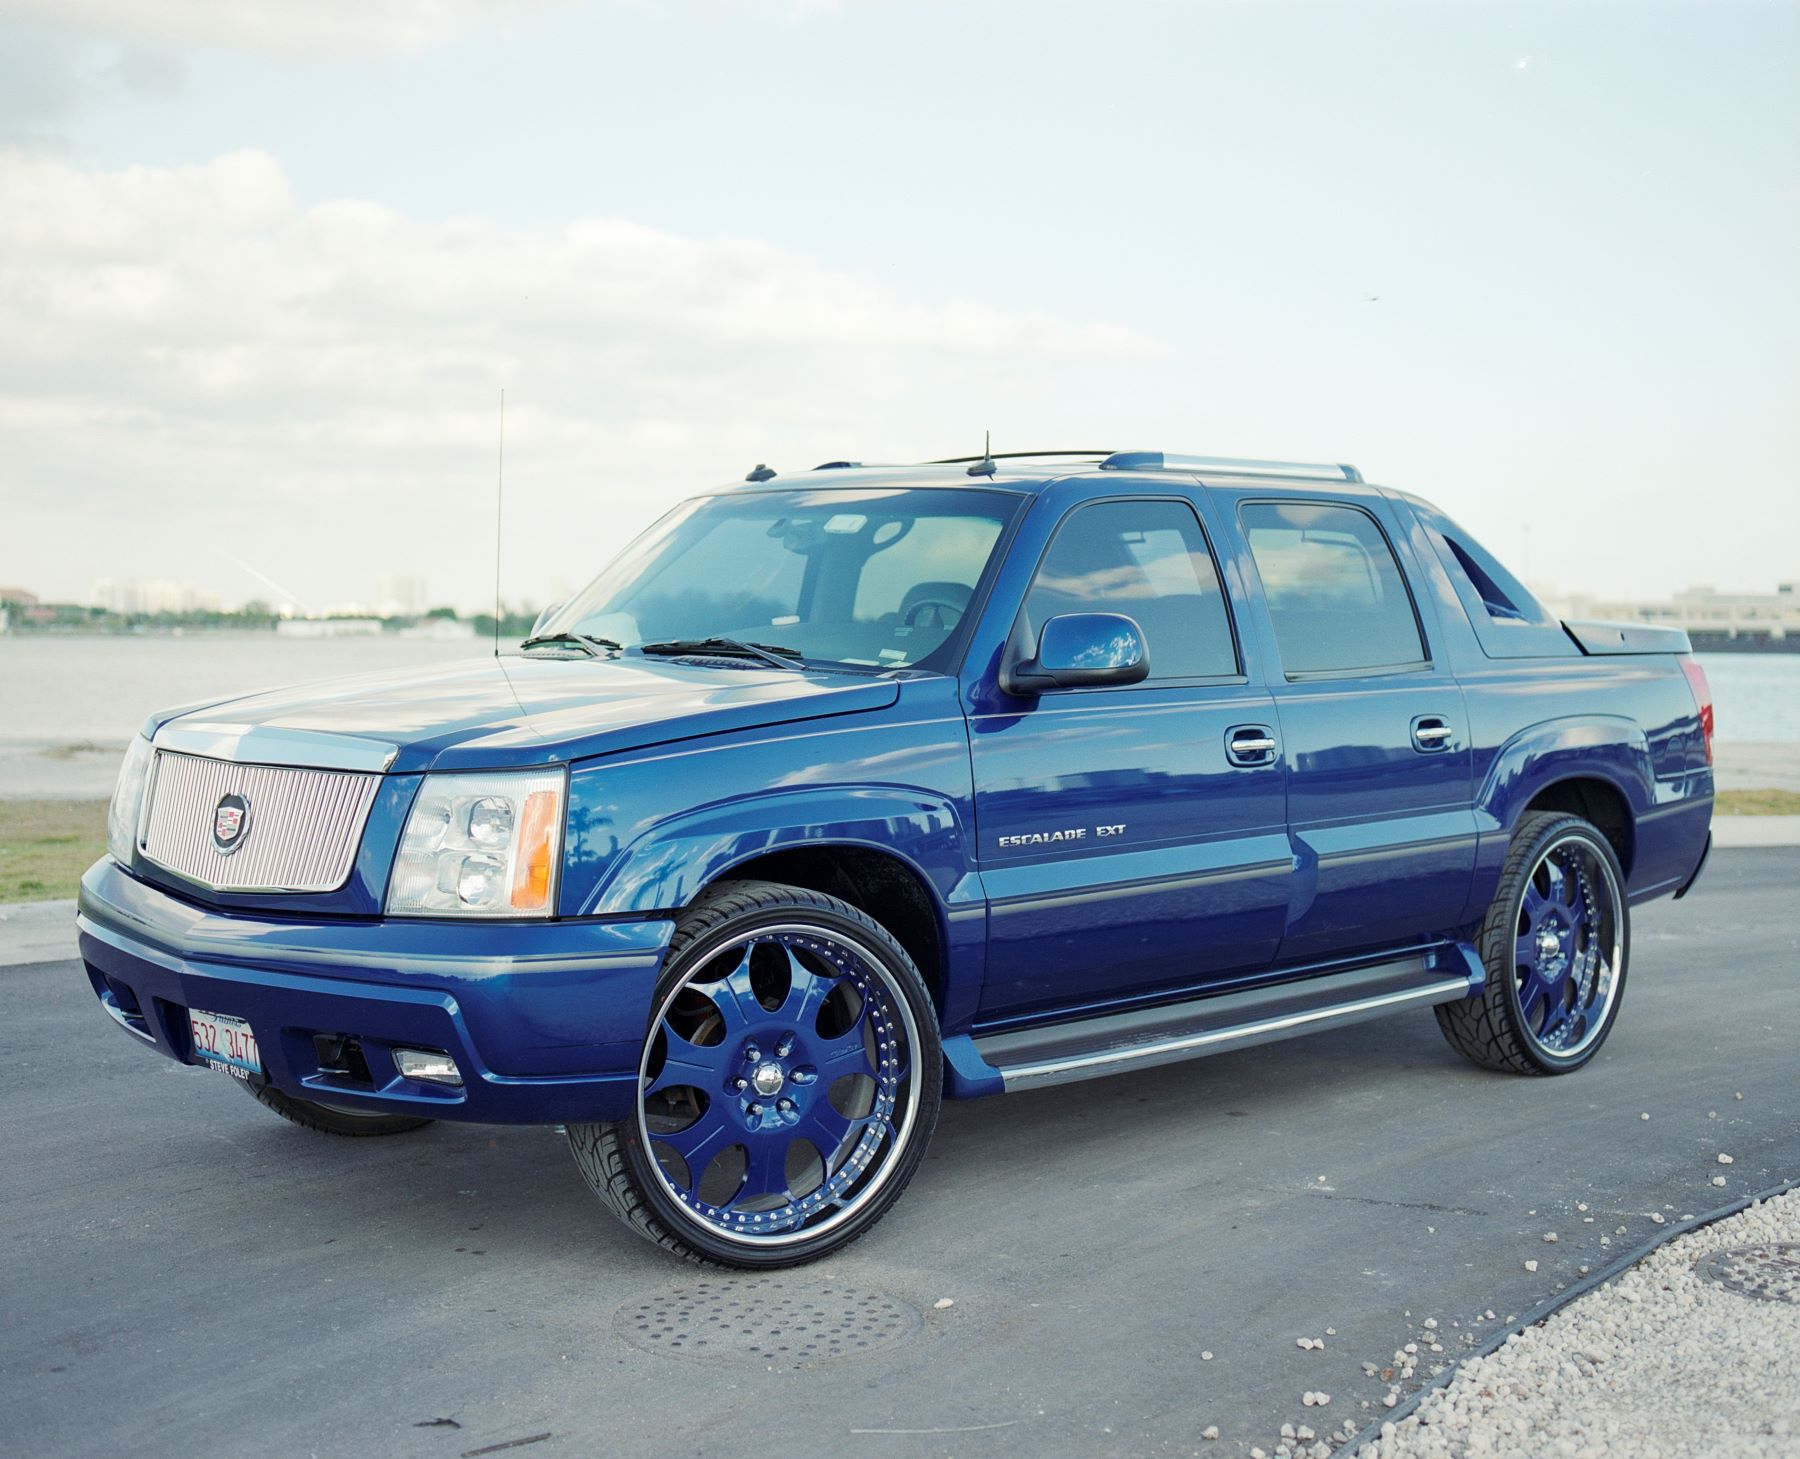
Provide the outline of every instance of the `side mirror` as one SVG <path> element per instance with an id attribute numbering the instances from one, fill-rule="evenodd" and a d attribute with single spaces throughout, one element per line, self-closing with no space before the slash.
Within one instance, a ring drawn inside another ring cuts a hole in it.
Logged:
<path id="1" fill-rule="evenodd" d="M 546 625 L 561 609 L 564 605 L 559 602 L 546 606 L 537 616 L 527 637 L 532 638 L 538 636 Z"/>
<path id="2" fill-rule="evenodd" d="M 1132 618 L 1114 613 L 1075 613 L 1050 618 L 1042 627 L 1035 656 L 1004 667 L 1000 686 L 1011 694 L 1034 695 L 1050 688 L 1121 686 L 1142 682 L 1149 672 L 1148 650 L 1141 630 Z"/>

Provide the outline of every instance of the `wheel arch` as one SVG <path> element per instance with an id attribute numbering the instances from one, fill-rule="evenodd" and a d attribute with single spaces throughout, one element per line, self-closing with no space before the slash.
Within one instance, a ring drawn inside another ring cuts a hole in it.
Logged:
<path id="1" fill-rule="evenodd" d="M 1610 844 L 1625 875 L 1629 877 L 1635 851 L 1636 819 L 1624 794 L 1614 782 L 1600 776 L 1572 774 L 1548 784 L 1536 792 L 1523 808 L 1521 814 L 1543 811 L 1561 812 L 1579 816 L 1596 827 Z"/>
<path id="2" fill-rule="evenodd" d="M 1596 824 L 1611 844 L 1628 879 L 1639 858 L 1639 823 L 1655 803 L 1655 779 L 1647 737 L 1638 722 L 1622 716 L 1588 715 L 1536 723 L 1517 732 L 1495 753 L 1475 798 L 1481 829 L 1477 867 L 1466 915 L 1471 922 L 1481 919 L 1497 887 L 1508 849 L 1521 816 L 1532 810 L 1558 810 L 1580 815 Z"/>
<path id="3" fill-rule="evenodd" d="M 917 867 L 891 850 L 852 842 L 807 842 L 751 855 L 720 868 L 690 899 L 690 907 L 724 883 L 762 879 L 831 895 L 863 912 L 891 934 L 913 960 L 942 1013 L 949 924 L 942 905 Z"/>
<path id="4" fill-rule="evenodd" d="M 583 915 L 636 916 L 684 911 L 724 881 L 767 879 L 837 896 L 884 925 L 911 956 L 930 988 L 945 1031 L 973 1018 L 985 959 L 986 901 L 973 861 L 967 828 L 953 801 L 916 789 L 888 786 L 843 786 L 767 792 L 686 811 L 651 827 L 617 855 Z"/>

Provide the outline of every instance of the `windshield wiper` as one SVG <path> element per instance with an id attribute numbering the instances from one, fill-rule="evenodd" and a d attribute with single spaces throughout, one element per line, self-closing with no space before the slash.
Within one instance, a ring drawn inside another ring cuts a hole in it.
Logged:
<path id="1" fill-rule="evenodd" d="M 522 651 L 538 646 L 572 645 L 581 649 L 590 657 L 598 657 L 607 652 L 620 650 L 623 646 L 608 638 L 591 636 L 569 631 L 561 631 L 554 633 L 526 638 L 520 645 Z"/>
<path id="2" fill-rule="evenodd" d="M 805 656 L 795 649 L 719 636 L 691 639 L 676 639 L 640 644 L 640 651 L 646 654 L 666 656 L 682 656 L 700 654 L 733 655 L 755 659 L 777 668 L 792 670 L 806 668 Z"/>

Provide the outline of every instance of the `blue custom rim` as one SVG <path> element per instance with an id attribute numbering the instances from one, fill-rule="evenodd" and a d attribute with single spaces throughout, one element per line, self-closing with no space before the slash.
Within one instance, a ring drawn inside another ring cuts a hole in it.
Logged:
<path id="1" fill-rule="evenodd" d="M 1583 837 L 1569 836 L 1554 841 L 1540 855 L 1524 887 L 1515 928 L 1513 985 L 1525 1033 L 1541 1053 L 1564 1060 L 1580 1054 L 1603 1033 L 1618 992 L 1622 952 L 1619 888 L 1609 863 Z"/>
<path id="2" fill-rule="evenodd" d="M 916 1025 L 906 998 L 880 960 L 852 939 L 816 926 L 793 924 L 755 930 L 714 950 L 667 995 L 652 1026 L 640 1067 L 639 1127 L 657 1173 L 684 1215 L 714 1235 L 748 1245 L 777 1246 L 813 1238 L 847 1221 L 883 1188 L 912 1127 Z"/>

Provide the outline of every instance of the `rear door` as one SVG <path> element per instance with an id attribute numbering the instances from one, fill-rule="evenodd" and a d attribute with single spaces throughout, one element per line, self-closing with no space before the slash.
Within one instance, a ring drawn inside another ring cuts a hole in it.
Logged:
<path id="1" fill-rule="evenodd" d="M 1015 548 L 1007 582 L 994 593 L 965 673 L 982 875 L 990 906 L 989 954 L 981 1014 L 985 1021 L 1195 985 L 1267 968 L 1284 929 L 1290 861 L 1285 827 L 1284 770 L 1272 700 L 1240 650 L 1228 595 L 1192 498 L 1162 482 L 1144 485 L 1141 496 L 1109 481 L 1104 498 L 1080 481 L 1045 489 Z M 1022 699 L 998 688 L 999 651 L 1020 617 L 1032 643 L 1048 617 L 1083 611 L 1119 612 L 1136 620 L 1148 644 L 1149 678 L 1129 687 L 1057 689 Z"/>
<path id="2" fill-rule="evenodd" d="M 1279 960 L 1287 965 L 1430 937 L 1452 930 L 1465 909 L 1476 851 L 1470 736 L 1464 702 L 1425 595 L 1409 589 L 1410 558 L 1385 500 L 1373 491 L 1310 496 L 1302 489 L 1246 488 L 1214 488 L 1214 503 L 1236 521 L 1247 572 L 1260 582 L 1253 615 L 1267 651 L 1277 719 L 1288 758 L 1288 818 L 1295 859 L 1295 884 Z"/>

